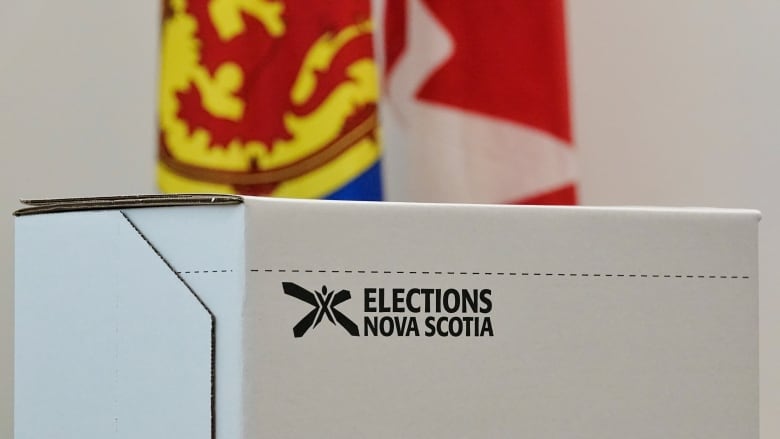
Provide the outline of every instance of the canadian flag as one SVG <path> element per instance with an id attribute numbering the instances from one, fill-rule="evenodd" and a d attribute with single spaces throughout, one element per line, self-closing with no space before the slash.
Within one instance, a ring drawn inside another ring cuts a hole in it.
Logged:
<path id="1" fill-rule="evenodd" d="M 402 178 L 400 187 L 404 197 L 419 201 L 489 203 L 576 204 L 576 172 L 570 125 L 563 1 L 499 0 L 484 1 L 462 0 L 388 0 L 374 5 L 384 11 L 382 55 L 384 59 L 384 93 L 381 110 L 389 178 Z"/>

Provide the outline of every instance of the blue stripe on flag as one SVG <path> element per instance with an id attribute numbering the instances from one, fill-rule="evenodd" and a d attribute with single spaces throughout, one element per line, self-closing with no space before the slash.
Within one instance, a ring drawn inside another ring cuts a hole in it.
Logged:
<path id="1" fill-rule="evenodd" d="M 352 200 L 381 201 L 383 198 L 381 178 L 381 168 L 380 161 L 378 161 L 365 172 L 339 189 L 327 196 L 323 197 L 324 199 L 335 200 Z"/>

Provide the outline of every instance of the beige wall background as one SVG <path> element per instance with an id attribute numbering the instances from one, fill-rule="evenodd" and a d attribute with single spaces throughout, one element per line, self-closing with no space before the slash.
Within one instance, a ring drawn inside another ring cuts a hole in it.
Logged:
<path id="1" fill-rule="evenodd" d="M 764 216 L 761 227 L 761 369 L 762 437 L 780 437 L 780 300 L 776 292 L 780 286 L 780 171 L 780 3 L 775 1 L 677 0 L 639 1 L 609 0 L 569 1 L 568 12 L 574 126 L 581 164 L 583 204 L 595 205 L 650 205 L 744 207 L 762 209 Z M 154 192 L 155 99 L 159 3 L 152 0 L 129 2 L 32 0 L 24 2 L 0 2 L 0 265 L 0 437 L 11 437 L 13 220 L 10 214 L 20 198 Z M 400 200 L 404 194 L 391 184 L 389 194 Z"/>

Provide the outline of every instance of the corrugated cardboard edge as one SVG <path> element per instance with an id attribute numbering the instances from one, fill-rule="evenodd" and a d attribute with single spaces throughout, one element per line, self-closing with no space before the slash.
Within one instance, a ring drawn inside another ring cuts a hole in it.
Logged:
<path id="1" fill-rule="evenodd" d="M 195 290 L 173 266 L 169 260 L 164 256 L 150 240 L 128 216 L 125 212 L 119 211 L 124 219 L 147 245 L 159 258 L 168 269 L 190 293 L 204 310 L 208 313 L 211 323 L 210 357 L 210 400 L 211 428 L 210 435 L 212 439 L 216 439 L 216 317 L 214 313 Z"/>
<path id="2" fill-rule="evenodd" d="M 155 207 L 174 206 L 219 205 L 241 204 L 244 198 L 235 195 L 215 194 L 164 194 L 162 195 L 140 195 L 70 198 L 48 199 L 23 199 L 19 201 L 24 204 L 31 207 L 25 207 L 14 212 L 14 216 L 20 216 L 73 211 Z"/>

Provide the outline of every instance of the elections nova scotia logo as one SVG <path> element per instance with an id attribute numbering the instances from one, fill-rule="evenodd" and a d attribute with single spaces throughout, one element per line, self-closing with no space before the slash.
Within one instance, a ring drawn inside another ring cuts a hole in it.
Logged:
<path id="1" fill-rule="evenodd" d="M 351 291 L 344 289 L 330 289 L 324 285 L 318 290 L 302 286 L 292 282 L 282 282 L 283 293 L 310 305 L 311 309 L 293 326 L 293 336 L 298 339 L 317 327 L 326 319 L 332 324 L 343 329 L 351 336 L 454 337 L 492 337 L 494 332 L 490 314 L 493 308 L 492 291 L 486 288 L 387 288 L 363 287 L 363 330 L 349 317 L 336 307 L 352 298 Z"/>
<path id="2" fill-rule="evenodd" d="M 343 289 L 337 292 L 328 290 L 326 286 L 322 286 L 321 291 L 310 291 L 292 282 L 283 282 L 283 289 L 285 294 L 293 297 L 312 305 L 313 309 L 302 318 L 293 328 L 293 333 L 296 338 L 302 337 L 309 330 L 317 327 L 325 316 L 333 325 L 339 325 L 347 331 L 351 336 L 359 336 L 359 328 L 354 322 L 336 308 L 336 306 L 350 299 L 351 295 L 349 291 Z"/>

